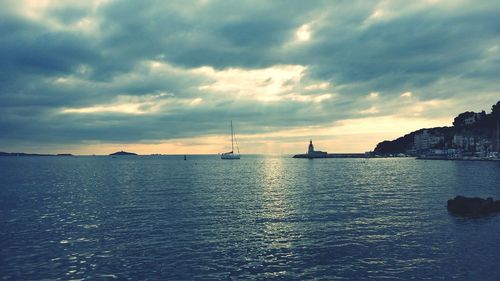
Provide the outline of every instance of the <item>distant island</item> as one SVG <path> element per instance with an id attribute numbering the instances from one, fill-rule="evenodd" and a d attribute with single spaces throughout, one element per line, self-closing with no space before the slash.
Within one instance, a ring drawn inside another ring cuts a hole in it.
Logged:
<path id="1" fill-rule="evenodd" d="M 454 118 L 453 126 L 449 127 L 440 127 L 421 129 L 391 141 L 388 140 L 378 143 L 374 150 L 373 154 L 383 156 L 394 156 L 398 155 L 415 156 L 424 159 L 465 160 L 488 159 L 498 159 L 500 156 L 500 101 L 492 106 L 491 112 L 487 114 L 484 110 L 478 113 L 469 111 L 460 114 Z"/>
<path id="2" fill-rule="evenodd" d="M 111 156 L 137 156 L 138 154 L 130 152 L 120 151 L 118 152 L 117 152 L 109 154 Z"/>
<path id="3" fill-rule="evenodd" d="M 11 153 L 5 152 L 0 152 L 0 156 L 74 156 L 71 154 L 66 153 L 58 154 L 37 154 L 29 153 L 15 152 Z"/>

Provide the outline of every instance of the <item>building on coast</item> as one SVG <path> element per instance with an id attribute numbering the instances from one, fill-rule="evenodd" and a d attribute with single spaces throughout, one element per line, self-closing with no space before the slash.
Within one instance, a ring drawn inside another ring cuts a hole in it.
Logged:
<path id="1" fill-rule="evenodd" d="M 310 141 L 307 152 L 304 154 L 298 154 L 293 156 L 293 158 L 304 158 L 308 159 L 323 158 L 367 158 L 371 157 L 371 153 L 336 153 L 330 154 L 324 151 L 319 151 L 314 149 L 314 146 L 311 139 Z"/>
<path id="2" fill-rule="evenodd" d="M 310 145 L 309 143 L 307 154 L 309 157 L 310 158 L 322 158 L 327 157 L 328 153 L 323 151 L 316 151 L 314 150 L 314 146 L 312 142 L 312 140 L 310 140 Z"/>

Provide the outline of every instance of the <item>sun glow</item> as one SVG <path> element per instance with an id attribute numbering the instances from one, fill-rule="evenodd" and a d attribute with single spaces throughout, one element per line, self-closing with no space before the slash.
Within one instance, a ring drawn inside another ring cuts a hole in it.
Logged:
<path id="1" fill-rule="evenodd" d="M 256 134 L 237 134 L 241 154 L 287 154 L 302 153 L 306 150 L 308 140 L 313 139 L 315 144 L 318 148 L 332 153 L 349 152 L 363 152 L 373 150 L 377 143 L 383 140 L 394 139 L 415 130 L 426 127 L 442 126 L 451 122 L 451 117 L 430 119 L 426 118 L 389 116 L 349 119 L 322 126 L 313 126 L 283 130 L 278 130 L 273 132 Z M 135 152 L 141 154 L 216 154 L 227 150 L 228 139 L 226 135 L 202 135 L 204 136 L 166 140 L 148 144 L 134 143 L 130 144 L 124 143 L 101 143 L 82 145 L 74 152 L 78 154 L 108 154 L 115 151 L 123 150 Z"/>

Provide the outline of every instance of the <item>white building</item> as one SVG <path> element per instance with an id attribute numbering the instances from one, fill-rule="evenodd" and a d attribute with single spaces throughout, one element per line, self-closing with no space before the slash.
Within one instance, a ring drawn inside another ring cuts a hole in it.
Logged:
<path id="1" fill-rule="evenodd" d="M 416 134 L 414 137 L 414 146 L 417 151 L 419 151 L 428 150 L 444 140 L 444 136 L 436 136 L 429 133 L 428 130 L 423 130 L 420 134 Z"/>

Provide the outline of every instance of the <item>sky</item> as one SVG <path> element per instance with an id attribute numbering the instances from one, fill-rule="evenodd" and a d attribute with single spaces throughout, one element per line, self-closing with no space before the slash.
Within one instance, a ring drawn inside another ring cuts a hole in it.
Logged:
<path id="1" fill-rule="evenodd" d="M 74 1 L 50 0 L 0 0 L 0 151 L 15 152 L 102 154 L 123 150 L 146 154 L 220 153 L 230 150 L 229 123 L 233 121 L 241 153 L 285 154 L 304 153 L 311 138 L 317 149 L 330 152 L 362 152 L 372 150 L 378 142 L 393 139 L 420 128 L 451 125 L 453 118 L 461 112 L 487 110 L 500 99 L 500 38 L 500 1 L 427 0 L 417 1 L 301 1 L 222 1 L 210 0 L 188 1 L 124 1 L 102 0 Z"/>

